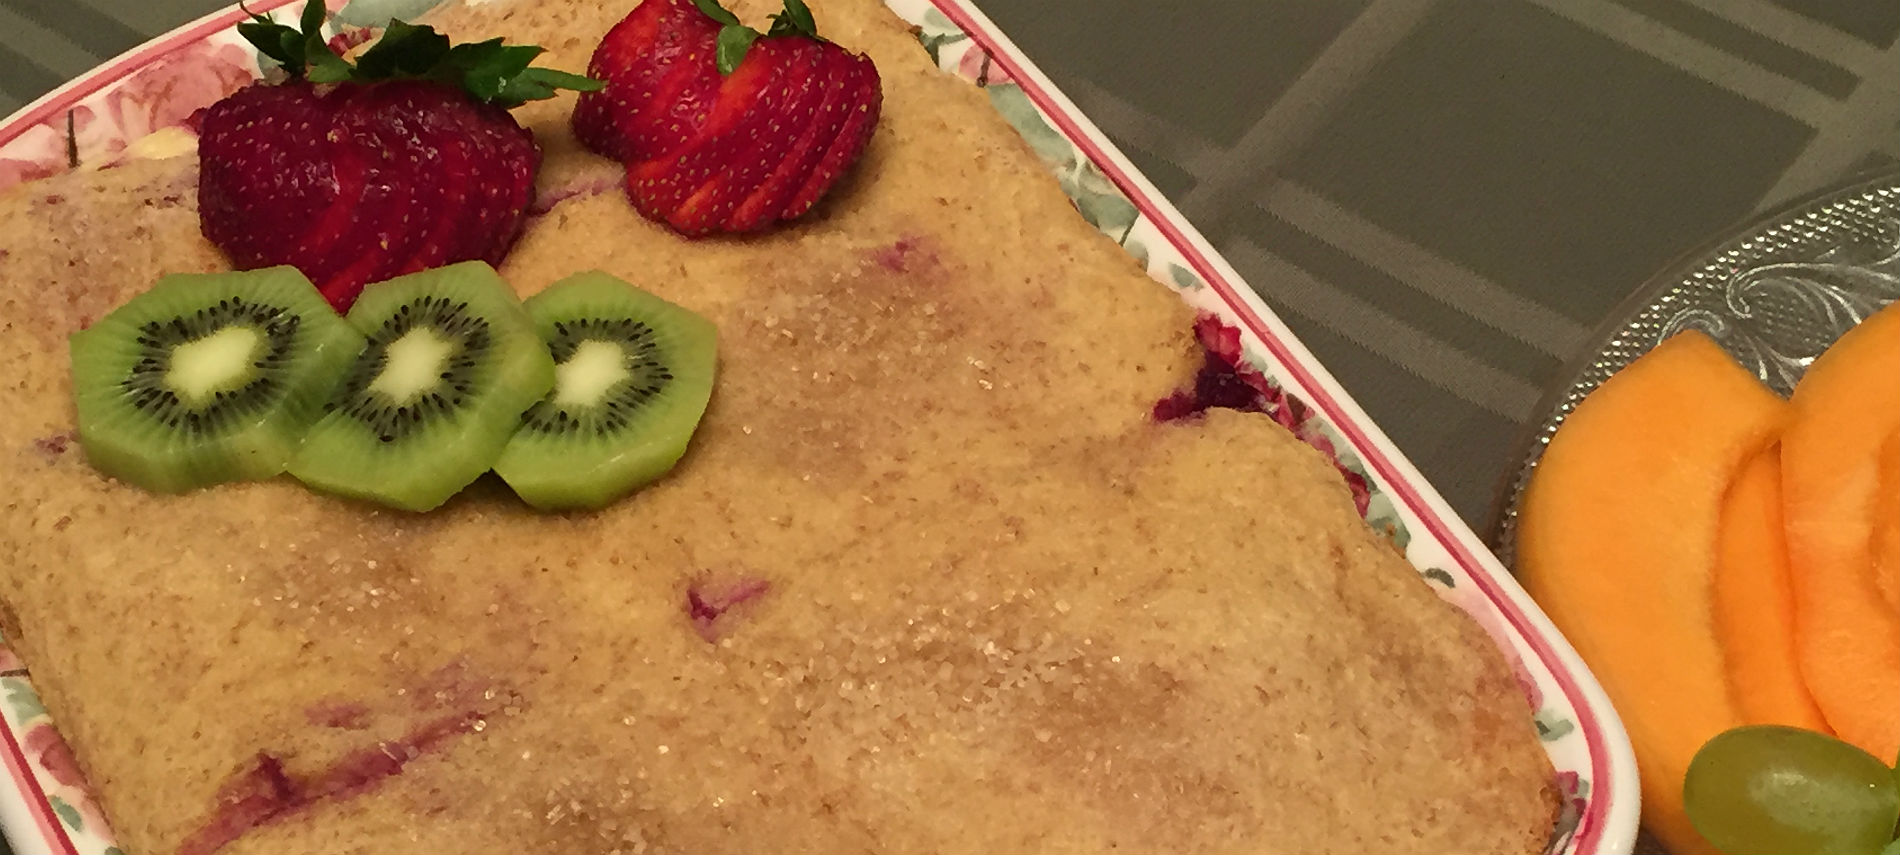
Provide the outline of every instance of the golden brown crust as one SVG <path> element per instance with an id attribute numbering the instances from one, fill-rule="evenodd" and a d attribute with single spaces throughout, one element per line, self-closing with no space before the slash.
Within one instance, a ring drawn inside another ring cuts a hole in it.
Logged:
<path id="1" fill-rule="evenodd" d="M 684 242 L 638 219 L 616 191 L 567 199 L 534 223 L 503 272 L 526 293 L 587 266 L 609 270 L 707 314 L 720 326 L 721 380 L 706 420 L 681 468 L 658 485 L 597 515 L 535 516 L 487 481 L 428 517 L 371 511 L 278 481 L 161 498 L 98 479 L 76 448 L 56 454 L 42 440 L 71 430 L 63 336 L 169 270 L 220 264 L 196 233 L 188 158 L 52 179 L 0 199 L 0 353 L 17 380 L 0 388 L 0 481 L 10 485 L 0 528 L 0 590 L 25 632 L 16 642 L 130 851 L 173 851 L 208 820 L 221 789 L 267 754 L 304 785 L 382 743 L 406 762 L 360 795 L 324 798 L 243 836 L 222 851 L 780 850 L 1535 851 L 1556 811 L 1549 767 L 1508 669 L 1489 641 L 1361 523 L 1325 459 L 1264 418 L 1221 412 L 1188 424 L 1152 424 L 1147 407 L 1189 379 L 1198 362 L 1187 310 L 1082 221 L 977 90 L 935 73 L 908 33 L 873 0 L 834 0 L 813 4 L 829 36 L 872 53 L 885 79 L 886 118 L 859 172 L 812 220 L 758 239 Z M 500 34 L 553 47 L 551 64 L 575 69 L 621 9 L 581 3 L 491 3 L 442 18 L 458 36 Z M 574 148 L 559 126 L 564 104 L 524 108 L 550 152 L 543 185 L 583 184 L 615 168 Z M 764 580 L 771 589 L 702 628 L 687 617 L 686 595 Z"/>

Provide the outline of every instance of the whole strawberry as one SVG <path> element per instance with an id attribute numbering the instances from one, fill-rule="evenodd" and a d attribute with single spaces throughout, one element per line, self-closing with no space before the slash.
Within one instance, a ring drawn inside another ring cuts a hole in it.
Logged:
<path id="1" fill-rule="evenodd" d="M 591 59 L 588 75 L 605 83 L 599 91 L 582 94 L 572 118 L 576 137 L 592 150 L 627 164 L 628 197 L 641 213 L 686 235 L 754 231 L 806 214 L 860 157 L 875 130 L 881 107 L 881 81 L 872 60 L 821 38 L 803 0 L 788 0 L 765 34 L 744 26 L 715 0 L 645 0 L 607 34 Z"/>
<path id="2" fill-rule="evenodd" d="M 553 95 L 556 88 L 599 88 L 587 78 L 529 65 L 542 50 L 534 46 L 504 46 L 500 39 L 455 46 L 431 28 L 394 21 L 353 65 L 334 53 L 320 35 L 325 12 L 321 0 L 308 0 L 297 29 L 257 16 L 238 27 L 241 34 L 286 70 L 286 82 L 249 86 L 206 108 L 201 123 L 199 201 L 201 232 L 241 270 L 291 263 L 311 278 L 339 311 L 346 311 L 365 284 L 420 270 L 475 258 L 499 265 L 518 236 L 540 158 L 538 144 L 507 112 L 514 105 Z"/>

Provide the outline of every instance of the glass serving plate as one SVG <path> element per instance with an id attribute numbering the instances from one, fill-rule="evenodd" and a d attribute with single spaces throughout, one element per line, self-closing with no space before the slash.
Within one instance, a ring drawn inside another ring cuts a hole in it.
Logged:
<path id="1" fill-rule="evenodd" d="M 1492 545 L 1507 565 L 1512 562 L 1519 502 L 1545 447 L 1571 411 L 1601 383 L 1670 336 L 1689 328 L 1706 332 L 1736 360 L 1779 394 L 1789 395 L 1811 361 L 1849 329 L 1886 304 L 1900 298 L 1900 170 L 1866 174 L 1753 221 L 1686 255 L 1636 291 L 1596 334 L 1582 356 L 1571 363 L 1537 408 L 1538 416 L 1513 459 L 1520 461 L 1499 493 L 1492 514 Z"/>
<path id="2" fill-rule="evenodd" d="M 1900 296 L 1900 171 L 1869 172 L 1752 221 L 1683 256 L 1637 290 L 1594 335 L 1583 355 L 1569 364 L 1538 406 L 1536 419 L 1522 437 L 1512 459 L 1519 461 L 1496 495 L 1488 528 L 1491 545 L 1507 566 L 1513 565 L 1519 505 L 1547 444 L 1572 410 L 1605 380 L 1673 334 L 1694 328 L 1709 334 L 1727 353 L 1779 394 L 1788 395 L 1814 358 L 1854 325 Z M 1634 846 L 1637 853 L 1663 853 L 1662 845 L 1644 834 Z"/>

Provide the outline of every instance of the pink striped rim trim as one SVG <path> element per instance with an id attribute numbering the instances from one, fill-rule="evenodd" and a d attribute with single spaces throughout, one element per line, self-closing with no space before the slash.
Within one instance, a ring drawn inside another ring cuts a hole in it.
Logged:
<path id="1" fill-rule="evenodd" d="M 1401 476 L 1385 453 L 1345 414 L 1335 400 L 1246 303 L 1231 282 L 1221 275 L 1179 227 L 1145 191 L 1134 183 L 1093 136 L 1085 131 L 1023 67 L 1028 61 L 999 46 L 997 38 L 964 9 L 963 0 L 929 0 L 1001 64 L 1024 90 L 1163 233 L 1271 352 L 1290 372 L 1309 398 L 1340 429 L 1361 456 L 1399 496 L 1439 542 L 1447 545 L 1461 566 L 1536 653 L 1553 675 L 1577 713 L 1580 728 L 1584 728 L 1593 775 L 1589 809 L 1579 822 L 1574 850 L 1592 852 L 1601 842 L 1612 786 L 1603 730 L 1581 690 L 1544 637 L 1531 626 L 1519 606 L 1496 586 L 1471 550 L 1413 486 Z"/>
<path id="2" fill-rule="evenodd" d="M 0 735 L 4 736 L 6 750 L 4 754 L 7 766 L 19 791 L 31 796 L 29 803 L 43 839 L 56 847 L 54 851 L 63 855 L 77 855 L 77 850 L 58 818 L 52 811 L 50 800 L 32 772 L 28 759 L 11 726 L 0 723 Z"/>

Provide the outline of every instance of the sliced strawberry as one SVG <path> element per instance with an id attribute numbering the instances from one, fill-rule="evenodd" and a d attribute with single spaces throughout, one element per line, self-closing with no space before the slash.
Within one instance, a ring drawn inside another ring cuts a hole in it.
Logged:
<path id="1" fill-rule="evenodd" d="M 322 96 L 309 84 L 293 83 L 280 86 L 249 86 L 208 107 L 203 113 L 199 149 L 202 166 L 198 191 L 201 228 L 207 239 L 224 249 L 236 265 L 247 268 L 270 265 L 284 247 L 297 244 L 311 227 L 310 212 L 324 210 L 337 199 L 340 190 L 333 163 L 327 158 L 325 134 L 332 115 Z"/>
<path id="2" fill-rule="evenodd" d="M 771 117 L 763 132 L 747 134 L 738 141 L 741 147 L 718 172 L 715 180 L 681 202 L 668 221 L 684 234 L 695 235 L 719 231 L 741 231 L 730 226 L 737 208 L 772 178 L 809 133 L 800 129 L 800 120 L 812 128 L 821 125 L 818 110 L 830 92 L 820 67 L 825 52 L 819 43 L 799 37 L 768 37 L 755 44 L 752 51 L 783 51 L 793 55 L 784 64 L 776 96 L 759 99 L 752 108 Z"/>
<path id="3" fill-rule="evenodd" d="M 881 108 L 880 80 L 871 60 L 820 38 L 803 0 L 788 0 L 766 35 L 746 27 L 713 0 L 644 0 L 598 46 L 589 69 L 609 82 L 599 94 L 584 95 L 575 115 L 576 133 L 593 149 L 628 165 L 626 188 L 633 205 L 644 215 L 690 237 L 717 231 L 751 231 L 806 213 L 860 156 L 875 129 Z M 678 35 L 669 41 L 669 24 Z"/>
<path id="4" fill-rule="evenodd" d="M 508 188 L 507 203 L 503 207 L 496 227 L 490 234 L 487 249 L 479 256 L 492 265 L 499 266 L 518 240 L 526 220 L 526 212 L 532 198 L 539 155 L 538 148 L 517 144 L 497 163 L 501 173 L 489 179 Z"/>
<path id="5" fill-rule="evenodd" d="M 444 117 L 471 108 L 466 99 L 456 91 L 421 81 L 398 81 L 379 85 L 390 88 L 394 93 L 384 120 L 401 126 L 414 147 L 405 153 L 409 164 L 405 178 L 413 187 L 412 211 L 405 212 L 397 231 L 403 241 L 390 247 L 391 258 L 380 278 L 432 267 L 449 260 L 445 245 L 434 251 L 427 246 L 431 238 L 451 226 L 468 204 L 469 184 L 474 178 L 462 132 Z"/>
<path id="6" fill-rule="evenodd" d="M 624 162 L 658 157 L 685 142 L 694 123 L 679 124 L 669 112 L 644 112 L 646 106 L 690 101 L 718 86 L 712 63 L 720 25 L 697 9 L 690 0 L 645 0 L 610 30 L 590 59 L 589 76 L 606 82 L 600 91 L 581 94 L 571 120 L 577 139 L 593 151 Z"/>
<path id="7" fill-rule="evenodd" d="M 297 29 L 256 16 L 238 29 L 266 57 L 281 63 L 292 80 L 280 86 L 252 86 L 204 110 L 199 154 L 201 230 L 239 269 L 290 263 L 304 272 L 340 311 L 348 308 L 364 284 L 406 272 L 474 258 L 500 264 L 520 232 L 540 160 L 539 147 L 507 110 L 525 101 L 551 97 L 557 88 L 596 90 L 599 82 L 530 65 L 540 49 L 492 41 L 454 47 L 432 29 L 392 20 L 376 43 L 349 64 L 320 38 L 325 13 L 321 0 L 308 0 Z"/>
<path id="8" fill-rule="evenodd" d="M 848 85 L 844 101 L 850 113 L 844 125 L 805 183 L 778 215 L 783 219 L 793 219 L 809 211 L 829 190 L 841 174 L 858 160 L 875 131 L 881 109 L 881 90 L 877 72 L 869 59 L 861 55 L 847 56 L 843 60 L 852 63 L 858 72 L 854 83 Z"/>
<path id="9" fill-rule="evenodd" d="M 857 67 L 832 63 L 818 74 L 820 101 L 812 110 L 812 119 L 794 145 L 780 161 L 766 180 L 737 205 L 726 222 L 726 229 L 736 232 L 754 231 L 776 223 L 794 195 L 801 190 L 819 161 L 823 158 L 847 121 L 854 116 L 852 94 L 858 84 Z"/>
<path id="10" fill-rule="evenodd" d="M 458 111 L 442 109 L 432 110 L 418 106 L 419 134 L 427 140 L 435 160 L 433 167 L 418 176 L 419 180 L 435 185 L 433 208 L 428 203 L 417 206 L 427 221 L 418 223 L 417 238 L 405 257 L 400 257 L 389 275 L 399 275 L 443 265 L 460 256 L 465 224 L 473 221 L 477 207 L 472 200 L 481 193 L 476 180 L 477 171 L 474 144 L 456 117 Z"/>
<path id="11" fill-rule="evenodd" d="M 477 179 L 487 191 L 482 201 L 478 227 L 470 232 L 471 244 L 464 248 L 465 258 L 480 258 L 498 266 L 518 239 L 533 192 L 535 177 L 542 154 L 532 135 L 503 110 L 478 107 L 468 119 L 481 131 L 473 137 L 482 142 L 488 153 L 487 158 L 477 161 Z"/>
<path id="12" fill-rule="evenodd" d="M 324 150 L 336 180 L 337 192 L 330 204 L 312 217 L 310 228 L 294 242 L 286 244 L 269 264 L 293 264 L 315 283 L 322 283 L 336 274 L 347 263 L 348 257 L 337 250 L 350 235 L 361 212 L 367 181 L 368 166 L 357 147 L 331 142 Z M 259 204 L 257 210 L 267 209 L 270 204 Z"/>
<path id="13" fill-rule="evenodd" d="M 459 260 L 485 257 L 504 214 L 511 187 L 489 179 L 494 170 L 494 165 L 503 155 L 503 145 L 500 137 L 477 115 L 468 111 L 446 112 L 437 118 L 459 137 L 468 159 L 468 186 L 464 188 L 463 205 L 454 222 L 454 231 L 441 238 L 450 259 Z"/>
<path id="14" fill-rule="evenodd" d="M 362 195 L 352 224 L 329 249 L 329 255 L 345 260 L 340 270 L 317 281 L 319 288 L 333 304 L 351 304 L 364 285 L 387 277 L 420 236 L 422 226 L 417 213 L 441 200 L 417 175 L 434 160 L 434 148 L 419 137 L 420 129 L 405 89 L 417 84 L 384 83 L 369 87 L 340 111 L 332 130 L 336 143 L 365 164 Z"/>
<path id="15" fill-rule="evenodd" d="M 676 152 L 629 168 L 628 185 L 636 208 L 652 218 L 668 221 L 683 232 L 693 233 L 673 217 L 689 199 L 734 178 L 739 170 L 763 171 L 744 157 L 757 143 L 786 138 L 782 107 L 794 91 L 794 82 L 788 79 L 789 57 L 798 50 L 787 39 L 762 40 L 751 49 L 758 61 L 746 63 L 723 81 L 710 114 L 693 139 Z"/>
<path id="16" fill-rule="evenodd" d="M 683 44 L 679 57 L 665 66 L 663 74 L 656 78 L 651 88 L 652 97 L 643 103 L 636 103 L 634 111 L 620 115 L 619 123 L 625 139 L 626 162 L 662 157 L 677 150 L 701 132 L 708 121 L 722 86 L 722 78 L 713 63 L 713 47 L 692 48 Z"/>
<path id="17" fill-rule="evenodd" d="M 643 2 L 609 30 L 590 58 L 587 74 L 606 83 L 602 90 L 580 96 L 570 117 L 570 125 L 577 140 L 592 151 L 617 160 L 631 158 L 625 144 L 625 134 L 618 126 L 619 117 L 635 112 L 628 104 L 629 97 L 651 97 L 638 95 L 649 85 L 643 72 L 657 73 L 659 65 L 651 61 L 649 52 L 661 31 L 661 19 L 668 4 L 663 2 Z"/>

